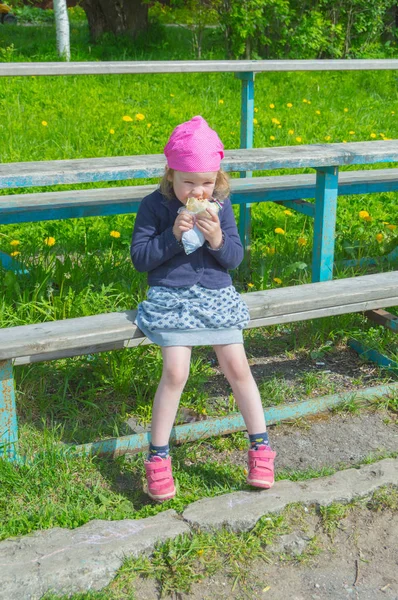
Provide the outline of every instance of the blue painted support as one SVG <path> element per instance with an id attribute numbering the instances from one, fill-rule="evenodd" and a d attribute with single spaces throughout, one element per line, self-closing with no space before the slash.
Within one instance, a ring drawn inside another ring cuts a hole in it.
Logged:
<path id="1" fill-rule="evenodd" d="M 29 272 L 23 268 L 21 264 L 12 257 L 5 253 L 0 250 L 0 263 L 3 268 L 14 272 L 18 274 L 26 274 Z"/>
<path id="2" fill-rule="evenodd" d="M 394 383 L 351 392 L 315 398 L 307 401 L 293 402 L 278 406 L 267 408 L 264 413 L 268 425 L 287 419 L 296 419 L 324 411 L 350 400 L 354 397 L 360 400 L 366 401 L 385 396 L 398 391 L 398 383 Z M 224 435 L 246 429 L 243 418 L 238 412 L 222 418 L 212 419 L 176 426 L 172 429 L 171 441 L 178 443 L 203 439 L 214 436 Z M 146 450 L 149 446 L 150 432 L 146 432 L 77 446 L 65 445 L 64 449 L 79 454 L 92 454 L 118 456 L 129 452 L 132 453 Z"/>
<path id="3" fill-rule="evenodd" d="M 243 73 L 237 73 L 236 77 L 242 80 L 241 97 L 241 114 L 240 137 L 240 148 L 253 148 L 253 129 L 254 107 L 254 85 L 255 73 L 251 72 L 245 72 Z M 250 250 L 251 210 L 251 204 L 241 204 L 239 216 L 239 233 L 241 241 L 245 251 L 245 258 L 247 257 Z M 240 173 L 240 177 L 251 177 L 252 173 L 248 171 Z"/>
<path id="4" fill-rule="evenodd" d="M 313 250 L 312 273 L 312 282 L 331 280 L 333 276 L 334 246 L 338 189 L 338 167 L 323 167 L 317 169 L 315 199 L 315 214 L 314 227 Z"/>
<path id="5" fill-rule="evenodd" d="M 360 357 L 370 361 L 374 362 L 381 367 L 391 370 L 397 373 L 398 371 L 398 363 L 390 359 L 386 356 L 380 353 L 376 350 L 368 347 L 357 340 L 353 339 L 349 339 L 347 343 L 354 351 L 358 353 Z"/>
<path id="6" fill-rule="evenodd" d="M 12 362 L 10 359 L 5 361 L 0 361 L 0 457 L 5 457 L 13 461 L 18 459 L 17 442 L 18 444 L 18 432 L 16 412 L 14 384 Z"/>

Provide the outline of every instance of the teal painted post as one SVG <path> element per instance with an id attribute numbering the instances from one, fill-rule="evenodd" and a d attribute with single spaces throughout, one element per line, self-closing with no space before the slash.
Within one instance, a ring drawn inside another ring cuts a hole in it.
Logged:
<path id="1" fill-rule="evenodd" d="M 236 76 L 242 81 L 241 94 L 241 113 L 240 136 L 240 148 L 253 148 L 253 129 L 254 107 L 254 82 L 255 74 L 252 72 L 236 73 Z M 251 204 L 240 204 L 239 221 L 239 233 L 241 241 L 245 251 L 245 258 L 247 258 L 250 250 L 251 211 Z M 252 173 L 248 171 L 240 173 L 240 177 L 251 177 Z"/>
<path id="2" fill-rule="evenodd" d="M 5 457 L 11 460 L 17 460 L 18 455 L 17 451 L 18 433 L 16 411 L 13 372 L 11 359 L 4 361 L 0 361 L 0 457 Z"/>
<path id="3" fill-rule="evenodd" d="M 316 170 L 315 211 L 314 226 L 313 249 L 312 274 L 312 282 L 331 280 L 333 276 L 333 270 L 336 216 L 338 189 L 338 167 L 323 167 Z"/>

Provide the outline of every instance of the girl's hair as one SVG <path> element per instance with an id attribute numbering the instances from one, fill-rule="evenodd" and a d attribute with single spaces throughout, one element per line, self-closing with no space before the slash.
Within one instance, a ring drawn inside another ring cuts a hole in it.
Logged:
<path id="1" fill-rule="evenodd" d="M 227 174 L 221 169 L 220 169 L 217 174 L 213 196 L 215 198 L 222 201 L 230 195 L 230 189 L 229 178 Z M 172 180 L 174 173 L 174 169 L 168 168 L 162 178 L 160 182 L 160 190 L 163 196 L 170 200 L 176 197 L 174 192 L 173 185 L 172 181 L 169 180 L 169 176 Z"/>

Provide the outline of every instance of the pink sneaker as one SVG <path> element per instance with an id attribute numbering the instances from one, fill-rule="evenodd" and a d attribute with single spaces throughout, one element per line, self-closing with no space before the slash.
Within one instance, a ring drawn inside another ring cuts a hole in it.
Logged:
<path id="1" fill-rule="evenodd" d="M 247 478 L 247 483 L 255 487 L 270 489 L 274 484 L 274 460 L 277 452 L 274 452 L 266 446 L 262 446 L 257 449 L 249 449 L 248 454 L 248 462 L 249 472 Z"/>
<path id="2" fill-rule="evenodd" d="M 172 474 L 171 463 L 171 457 L 163 458 L 156 456 L 144 462 L 146 473 L 148 489 L 147 494 L 154 500 L 162 502 L 170 499 L 175 496 L 176 491 Z"/>

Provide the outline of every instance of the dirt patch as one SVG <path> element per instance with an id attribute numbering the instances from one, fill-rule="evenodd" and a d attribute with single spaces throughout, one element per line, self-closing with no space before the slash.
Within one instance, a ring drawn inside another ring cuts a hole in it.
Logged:
<path id="1" fill-rule="evenodd" d="M 293 534 L 281 537 L 304 541 L 304 545 L 297 544 L 289 551 L 278 538 L 266 551 L 263 560 L 256 560 L 238 581 L 226 568 L 194 585 L 189 593 L 163 596 L 166 600 L 219 600 L 231 598 L 238 599 L 301 600 L 377 600 L 398 599 L 398 513 L 391 511 L 373 512 L 364 507 L 356 508 L 340 521 L 332 537 L 325 532 L 320 516 L 310 512 Z M 159 590 L 153 580 L 139 578 L 135 583 L 135 599 L 160 598 Z"/>

